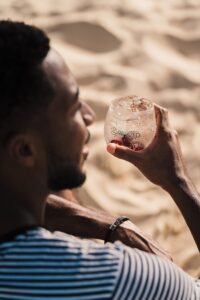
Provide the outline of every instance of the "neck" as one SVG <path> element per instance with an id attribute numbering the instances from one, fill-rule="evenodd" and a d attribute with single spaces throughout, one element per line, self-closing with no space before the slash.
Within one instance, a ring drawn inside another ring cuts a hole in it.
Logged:
<path id="1" fill-rule="evenodd" d="M 13 197 L 13 199 L 9 199 L 5 197 L 1 196 L 1 202 L 2 202 L 0 214 L 0 236 L 27 226 L 33 226 L 42 225 L 44 222 L 44 217 L 45 203 L 46 197 L 43 197 L 43 199 L 33 199 L 36 201 L 16 201 L 16 197 Z M 24 203 L 25 205 L 22 204 Z"/>

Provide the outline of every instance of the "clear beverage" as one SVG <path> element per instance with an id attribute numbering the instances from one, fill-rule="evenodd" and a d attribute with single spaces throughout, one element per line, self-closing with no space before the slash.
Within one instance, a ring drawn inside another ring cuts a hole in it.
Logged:
<path id="1" fill-rule="evenodd" d="M 141 151 L 150 144 L 153 139 L 155 135 L 156 129 L 156 123 L 154 107 L 153 103 L 145 98 L 132 95 L 113 100 L 110 105 L 108 111 L 105 122 L 104 130 L 104 134 L 106 143 L 110 143 L 110 142 L 126 146 L 135 151 Z"/>

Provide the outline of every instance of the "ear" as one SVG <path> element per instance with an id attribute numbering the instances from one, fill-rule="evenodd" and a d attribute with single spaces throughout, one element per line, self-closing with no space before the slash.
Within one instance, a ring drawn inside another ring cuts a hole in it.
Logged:
<path id="1" fill-rule="evenodd" d="M 15 135 L 11 137 L 7 143 L 7 146 L 10 157 L 18 163 L 24 166 L 25 167 L 31 167 L 35 165 L 36 159 L 37 149 L 36 144 L 34 140 L 34 137 L 28 134 L 15 134 Z"/>

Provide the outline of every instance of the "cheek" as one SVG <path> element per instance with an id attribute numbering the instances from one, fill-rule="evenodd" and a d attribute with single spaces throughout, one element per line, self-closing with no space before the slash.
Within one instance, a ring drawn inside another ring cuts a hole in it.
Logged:
<path id="1" fill-rule="evenodd" d="M 58 122 L 54 123 L 54 127 L 48 133 L 49 140 L 50 144 L 47 148 L 48 152 L 51 148 L 53 153 L 60 157 L 60 161 L 69 161 L 79 163 L 81 159 L 81 155 L 84 144 L 85 143 L 86 129 L 85 125 L 80 115 L 76 114 L 73 118 L 69 115 L 61 120 L 60 118 Z"/>
<path id="2" fill-rule="evenodd" d="M 73 149 L 75 153 L 80 153 L 85 143 L 86 132 L 86 128 L 82 119 L 78 117 L 73 120 L 68 129 L 68 146 L 73 152 Z"/>

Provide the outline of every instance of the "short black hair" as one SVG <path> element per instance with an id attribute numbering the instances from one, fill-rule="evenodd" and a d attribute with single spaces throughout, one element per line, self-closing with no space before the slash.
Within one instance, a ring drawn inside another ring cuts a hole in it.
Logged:
<path id="1" fill-rule="evenodd" d="M 22 22 L 17 22 L 8 20 L 0 21 L 0 132 L 2 132 L 1 126 L 6 127 L 10 123 L 13 116 L 17 117 L 17 115 L 20 111 L 21 118 L 24 114 L 25 119 L 30 118 L 33 114 L 35 109 L 48 102 L 53 95 L 53 87 L 41 67 L 41 63 L 47 55 L 50 48 L 49 39 L 43 31 L 38 28 L 26 24 Z"/>

